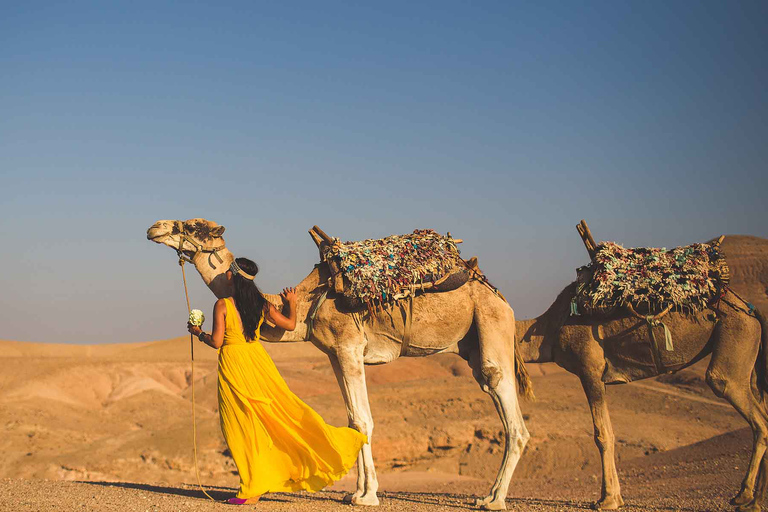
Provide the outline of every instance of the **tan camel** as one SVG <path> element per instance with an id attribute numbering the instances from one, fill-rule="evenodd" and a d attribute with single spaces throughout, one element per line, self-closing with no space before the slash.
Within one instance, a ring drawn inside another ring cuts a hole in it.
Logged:
<path id="1" fill-rule="evenodd" d="M 390 362 L 401 356 L 423 356 L 439 353 L 456 353 L 467 361 L 482 389 L 490 395 L 502 422 L 506 441 L 503 459 L 495 481 L 488 496 L 475 502 L 477 506 L 490 510 L 506 509 L 505 500 L 512 475 L 529 437 L 518 403 L 516 385 L 523 389 L 530 385 L 522 363 L 515 365 L 514 337 L 515 327 L 514 313 L 508 304 L 485 285 L 477 281 L 471 281 L 453 291 L 419 295 L 413 299 L 409 343 L 403 343 L 408 315 L 396 307 L 373 315 L 347 309 L 332 288 L 328 289 L 329 269 L 325 263 L 317 265 L 296 288 L 298 299 L 296 330 L 288 332 L 269 326 L 262 326 L 261 334 L 265 341 L 284 342 L 309 340 L 329 357 L 345 402 L 350 426 L 372 438 L 373 424 L 367 393 L 364 364 L 381 364 Z M 224 228 L 204 219 L 191 219 L 186 221 L 164 220 L 156 222 L 147 232 L 147 238 L 180 251 L 193 262 L 204 281 L 218 298 L 224 296 L 223 277 L 233 258 L 221 237 Z M 363 447 L 358 458 L 357 490 L 346 499 L 356 505 L 378 505 L 377 491 L 378 485 L 370 444 Z M 267 295 L 268 300 L 280 306 L 278 295 Z M 327 290 L 327 299 L 322 301 L 322 295 Z M 320 238 L 311 232 L 316 242 Z"/>
<path id="2" fill-rule="evenodd" d="M 609 317 L 570 316 L 570 303 L 577 286 L 576 281 L 565 288 L 545 313 L 534 319 L 517 321 L 516 327 L 517 351 L 526 362 L 554 362 L 580 378 L 593 418 L 595 441 L 602 458 L 602 485 L 600 498 L 594 508 L 615 509 L 623 505 L 615 462 L 614 447 L 615 440 L 605 396 L 605 385 L 629 382 L 660 373 L 677 371 L 712 354 L 706 374 L 706 381 L 717 396 L 725 398 L 746 419 L 753 431 L 754 442 L 751 460 L 740 491 L 731 502 L 742 511 L 759 511 L 767 476 L 764 456 L 768 439 L 768 415 L 763 404 L 762 393 L 767 390 L 765 357 L 768 353 L 768 332 L 765 319 L 759 311 L 752 313 L 741 299 L 729 290 L 716 308 L 692 315 L 671 312 L 663 319 L 674 341 L 673 350 L 666 350 L 663 326 L 650 327 L 648 322 L 622 310 Z M 762 460 L 761 481 L 755 490 L 756 479 Z M 661 346 L 650 343 L 652 339 L 661 340 Z M 655 335 L 649 336 L 649 329 L 653 329 Z"/>

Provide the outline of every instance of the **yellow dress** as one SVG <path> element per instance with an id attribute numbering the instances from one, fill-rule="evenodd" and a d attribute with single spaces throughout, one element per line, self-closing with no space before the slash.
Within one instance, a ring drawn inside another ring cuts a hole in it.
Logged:
<path id="1" fill-rule="evenodd" d="M 358 453 L 367 440 L 365 435 L 351 428 L 330 426 L 312 409 L 291 392 L 264 348 L 258 341 L 247 342 L 243 334 L 238 312 L 231 298 L 227 298 L 224 342 L 219 351 L 218 366 L 218 397 L 221 429 L 239 473 L 241 483 L 237 498 L 250 498 L 270 492 L 305 490 L 315 492 L 344 476 L 356 462 Z M 259 338 L 261 321 L 255 337 Z"/>

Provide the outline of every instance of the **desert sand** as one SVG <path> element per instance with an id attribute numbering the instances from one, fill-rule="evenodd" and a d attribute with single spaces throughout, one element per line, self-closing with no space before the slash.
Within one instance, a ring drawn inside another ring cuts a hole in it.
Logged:
<path id="1" fill-rule="evenodd" d="M 197 488 L 192 447 L 190 340 L 186 336 L 162 341 L 84 346 L 0 341 L 0 453 L 0 510 L 215 510 L 227 506 L 210 502 Z M 471 499 L 489 490 L 501 457 L 501 425 L 491 402 L 474 381 L 466 364 L 455 355 L 438 355 L 425 358 L 406 358 L 384 366 L 367 367 L 367 379 L 375 425 L 372 445 L 379 473 L 381 510 L 452 510 L 470 507 Z M 752 440 L 746 423 L 727 403 L 713 395 L 703 380 L 707 359 L 688 369 L 637 383 L 609 387 L 609 402 L 617 440 L 618 467 L 627 510 L 732 510 L 727 501 L 735 494 L 745 471 Z M 578 379 L 556 366 L 528 364 L 538 401 L 521 403 L 531 438 L 514 476 L 506 506 L 511 510 L 564 510 L 586 508 L 600 496 L 600 462 L 593 439 L 591 418 Z M 195 390 L 198 459 L 201 481 L 212 497 L 221 500 L 233 495 L 239 480 L 219 430 L 216 406 L 216 352 L 195 340 Z M 291 388 L 331 424 L 346 425 L 346 415 L 339 389 L 325 356 L 309 343 L 264 344 Z M 768 312 L 768 240 L 745 236 L 728 236 L 723 246 L 732 269 L 732 287 L 762 310 Z M 324 492 L 269 495 L 248 510 L 350 510 L 340 499 L 355 486 L 355 471 Z"/>

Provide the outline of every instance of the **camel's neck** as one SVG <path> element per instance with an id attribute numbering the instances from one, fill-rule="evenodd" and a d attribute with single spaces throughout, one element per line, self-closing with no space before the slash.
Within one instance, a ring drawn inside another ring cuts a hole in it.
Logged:
<path id="1" fill-rule="evenodd" d="M 266 323 L 262 325 L 261 332 L 261 337 L 264 341 L 277 342 L 284 342 L 305 341 L 308 330 L 308 325 L 307 320 L 311 309 L 323 291 L 318 291 L 318 286 L 325 281 L 322 279 L 320 270 L 317 265 L 310 274 L 295 287 L 297 298 L 297 304 L 296 327 L 294 331 L 288 331 L 270 326 Z M 265 297 L 279 309 L 282 303 L 279 295 L 273 295 L 265 294 Z"/>
<path id="2" fill-rule="evenodd" d="M 516 338 L 518 342 L 516 346 L 525 362 L 531 362 L 538 363 L 554 361 L 554 348 L 558 338 L 558 332 L 567 320 L 570 310 L 570 302 L 575 284 L 571 284 L 564 289 L 545 313 L 533 319 L 516 320 Z"/>
<path id="3" fill-rule="evenodd" d="M 228 284 L 225 274 L 234 259 L 233 255 L 227 248 L 221 248 L 216 254 L 223 259 L 221 263 L 214 253 L 200 252 L 195 255 L 192 259 L 193 264 L 205 283 L 217 298 L 223 298 L 231 295 L 231 289 Z"/>
<path id="4" fill-rule="evenodd" d="M 549 330 L 547 324 L 542 320 L 543 314 L 541 318 L 516 320 L 516 339 L 518 340 L 515 349 L 519 351 L 521 356 L 525 362 L 535 363 L 548 362 L 553 361 L 553 355 L 552 346 L 553 336 L 548 335 Z"/>
<path id="5" fill-rule="evenodd" d="M 297 316 L 296 329 L 292 331 L 286 331 L 263 323 L 260 333 L 264 341 L 305 341 L 308 327 L 306 321 L 312 306 L 319 295 L 315 291 L 321 282 L 320 269 L 316 266 L 311 273 L 296 287 L 297 301 Z M 231 289 L 228 284 L 225 275 L 235 257 L 225 248 L 217 252 L 224 262 L 220 263 L 217 257 L 211 253 L 199 253 L 193 257 L 193 263 L 204 281 L 217 298 L 222 298 L 231 295 Z M 279 295 L 264 293 L 265 298 L 277 308 L 282 309 L 282 300 Z"/>

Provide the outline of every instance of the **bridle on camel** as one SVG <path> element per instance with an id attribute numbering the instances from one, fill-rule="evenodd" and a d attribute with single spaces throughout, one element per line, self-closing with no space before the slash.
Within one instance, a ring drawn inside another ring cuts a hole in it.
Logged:
<path id="1" fill-rule="evenodd" d="M 181 268 L 188 314 L 191 314 L 191 309 L 186 279 L 184 265 L 187 261 L 191 263 L 194 256 L 201 252 L 211 252 L 223 264 L 222 258 L 218 255 L 218 250 L 224 248 L 224 246 L 218 247 L 214 249 L 204 247 L 196 241 L 191 239 L 185 232 L 183 223 L 180 222 L 181 228 L 179 247 L 176 251 L 179 258 L 178 262 Z M 199 473 L 197 452 L 196 433 L 195 395 L 194 352 L 194 343 L 193 336 L 190 332 L 191 375 L 192 401 L 193 446 L 195 471 L 199 488 L 210 500 L 215 501 L 205 490 L 202 486 Z M 183 252 L 183 246 L 185 240 L 189 242 L 197 249 L 192 258 L 186 256 Z"/>
<path id="2" fill-rule="evenodd" d="M 176 221 L 179 231 L 179 243 L 176 249 L 177 254 L 181 261 L 192 263 L 193 258 L 202 252 L 205 253 L 212 253 L 218 259 L 219 263 L 223 264 L 223 260 L 217 251 L 224 249 L 225 245 L 214 247 L 207 247 L 202 245 L 193 238 L 185 231 L 185 227 L 183 221 Z M 194 254 L 190 257 L 183 253 L 183 246 L 186 241 L 195 248 Z"/>

